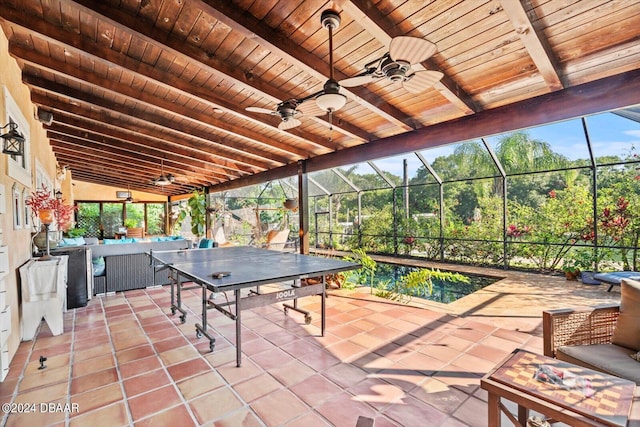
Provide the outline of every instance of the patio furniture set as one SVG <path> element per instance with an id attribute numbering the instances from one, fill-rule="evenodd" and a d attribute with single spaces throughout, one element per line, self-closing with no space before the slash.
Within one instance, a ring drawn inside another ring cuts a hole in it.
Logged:
<path id="1" fill-rule="evenodd" d="M 501 412 L 516 426 L 532 425 L 529 411 L 533 410 L 549 417 L 545 422 L 562 422 L 572 426 L 640 426 L 640 390 L 636 387 L 640 383 L 640 283 L 624 277 L 620 282 L 621 303 L 588 308 L 549 310 L 543 312 L 543 328 L 544 356 L 517 349 L 481 380 L 481 387 L 488 391 L 488 423 L 490 427 L 500 426 L 502 417 Z M 500 401 L 502 397 L 519 405 L 517 417 L 511 414 Z"/>

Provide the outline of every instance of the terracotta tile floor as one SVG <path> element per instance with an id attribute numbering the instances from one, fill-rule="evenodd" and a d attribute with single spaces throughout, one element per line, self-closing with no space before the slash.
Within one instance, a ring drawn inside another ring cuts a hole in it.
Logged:
<path id="1" fill-rule="evenodd" d="M 207 339 L 196 339 L 194 323 L 199 322 L 199 293 L 184 293 L 183 302 L 190 310 L 185 324 L 170 314 L 170 296 L 168 287 L 127 292 L 90 300 L 88 306 L 65 313 L 65 334 L 53 337 L 44 321 L 34 341 L 21 343 L 7 378 L 0 386 L 0 402 L 37 403 L 51 402 L 70 405 L 71 412 L 12 414 L 1 419 L 8 426 L 166 426 L 209 425 L 240 426 L 355 426 L 359 416 L 375 418 L 375 426 L 486 426 L 486 394 L 478 387 L 481 376 L 517 347 L 542 353 L 539 323 L 543 302 L 535 308 L 535 314 L 529 315 L 513 304 L 513 294 L 520 291 L 527 295 L 520 305 L 530 306 L 536 298 L 522 287 L 517 291 L 511 286 L 505 296 L 511 303 L 498 302 L 500 311 L 483 302 L 464 308 L 460 302 L 449 314 L 442 307 L 401 305 L 371 297 L 368 292 L 336 291 L 327 300 L 327 333 L 319 337 L 319 297 L 300 299 L 301 306 L 314 312 L 312 325 L 305 325 L 302 316 L 292 312 L 286 317 L 277 304 L 243 312 L 243 365 L 235 367 L 234 322 L 215 311 L 208 317 L 217 343 L 212 353 Z M 45 356 L 47 369 L 38 369 L 40 356 Z M 542 297 L 546 302 L 555 301 L 546 289 Z M 564 282 L 549 286 L 562 286 L 562 293 L 570 292 Z M 491 300 L 496 302 L 495 290 L 488 289 Z M 601 298 L 616 299 L 613 293 Z"/>

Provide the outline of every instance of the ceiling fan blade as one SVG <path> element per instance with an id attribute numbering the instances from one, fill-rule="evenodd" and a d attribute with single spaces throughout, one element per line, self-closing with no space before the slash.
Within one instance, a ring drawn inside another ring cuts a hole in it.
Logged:
<path id="1" fill-rule="evenodd" d="M 424 61 L 433 55 L 437 49 L 436 45 L 427 40 L 415 37 L 401 36 L 392 39 L 389 48 L 390 57 L 395 61 L 405 61 L 411 64 L 419 63 Z"/>
<path id="2" fill-rule="evenodd" d="M 247 111 L 258 113 L 271 114 L 275 114 L 276 112 L 272 110 L 260 107 L 255 107 L 250 106 L 245 108 L 246 112 Z"/>
<path id="3" fill-rule="evenodd" d="M 321 116 L 327 113 L 318 106 L 316 102 L 305 102 L 298 107 L 296 111 L 303 115 L 308 116 Z"/>
<path id="4" fill-rule="evenodd" d="M 281 123 L 277 127 L 281 130 L 288 130 L 296 127 L 300 125 L 301 123 L 300 119 L 294 118 L 288 118 L 288 119 L 281 121 Z"/>
<path id="5" fill-rule="evenodd" d="M 408 78 L 403 82 L 403 86 L 408 92 L 413 93 L 419 93 L 424 91 L 431 87 L 436 83 L 443 77 L 443 73 L 435 71 L 429 70 L 424 71 L 418 71 L 406 77 Z"/>
<path id="6" fill-rule="evenodd" d="M 343 87 L 353 87 L 367 84 L 380 78 L 372 73 L 366 72 L 356 76 L 342 80 L 338 83 Z"/>

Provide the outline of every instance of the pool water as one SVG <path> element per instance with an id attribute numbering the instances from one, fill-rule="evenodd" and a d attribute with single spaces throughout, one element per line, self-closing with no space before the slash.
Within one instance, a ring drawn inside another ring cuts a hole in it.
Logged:
<path id="1" fill-rule="evenodd" d="M 469 283 L 442 281 L 433 278 L 433 288 L 431 294 L 423 295 L 417 296 L 432 301 L 448 304 L 455 301 L 465 296 L 473 293 L 499 280 L 499 278 L 467 274 L 463 274 L 470 279 Z M 378 262 L 376 270 L 376 276 L 374 280 L 374 286 L 381 282 L 390 281 L 389 285 L 393 284 L 398 279 L 412 271 L 420 270 L 422 268 L 400 265 Z"/>

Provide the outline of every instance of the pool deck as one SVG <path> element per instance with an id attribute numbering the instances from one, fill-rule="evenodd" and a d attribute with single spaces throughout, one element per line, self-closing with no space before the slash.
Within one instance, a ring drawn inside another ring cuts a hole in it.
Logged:
<path id="1" fill-rule="evenodd" d="M 619 287 L 615 287 L 611 292 L 607 292 L 608 285 L 584 285 L 578 281 L 569 281 L 561 276 L 463 265 L 375 255 L 371 257 L 379 262 L 392 263 L 445 270 L 500 278 L 497 282 L 449 304 L 445 304 L 418 298 L 412 298 L 408 305 L 424 308 L 465 318 L 474 318 L 501 328 L 521 331 L 542 337 L 542 321 L 541 314 L 543 310 L 573 307 L 585 307 L 621 301 Z M 371 292 L 368 287 L 352 291 L 340 290 L 340 295 L 348 295 L 351 291 L 360 298 L 367 298 L 366 294 Z"/>

